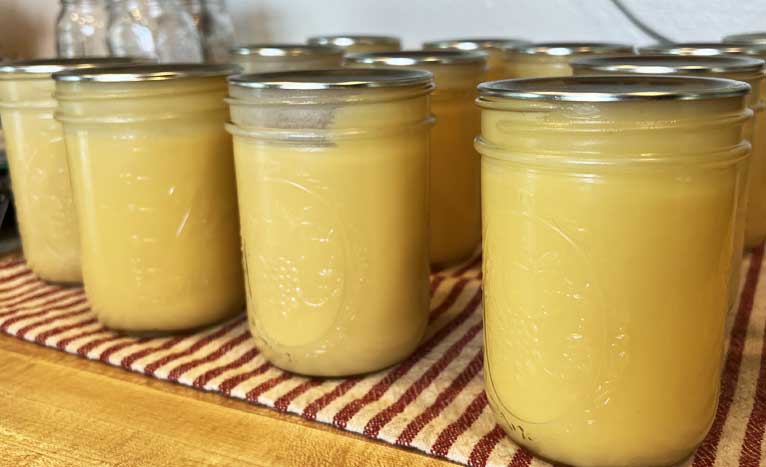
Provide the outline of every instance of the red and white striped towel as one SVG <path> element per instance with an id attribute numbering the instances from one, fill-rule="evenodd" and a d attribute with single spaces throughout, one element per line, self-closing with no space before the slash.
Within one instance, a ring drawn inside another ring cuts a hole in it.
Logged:
<path id="1" fill-rule="evenodd" d="M 244 316 L 193 335 L 159 338 L 122 337 L 101 327 L 89 309 L 82 290 L 47 285 L 36 278 L 21 259 L 0 264 L 0 330 L 12 336 L 155 377 L 267 406 L 388 442 L 472 466 L 548 466 L 511 442 L 493 420 L 483 388 L 482 376 L 480 271 L 477 258 L 465 265 L 432 276 L 431 326 L 427 337 L 415 355 L 388 370 L 358 378 L 323 380 L 294 376 L 270 365 L 258 352 L 249 336 Z M 710 433 L 689 464 L 696 466 L 766 466 L 764 436 L 766 413 L 766 274 L 762 274 L 763 249 L 758 250 L 742 264 L 745 278 L 739 308 L 732 317 L 718 413 Z"/>

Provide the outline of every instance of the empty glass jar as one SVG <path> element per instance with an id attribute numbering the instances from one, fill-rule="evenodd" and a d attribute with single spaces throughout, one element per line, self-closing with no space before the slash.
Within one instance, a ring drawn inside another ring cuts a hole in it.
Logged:
<path id="1" fill-rule="evenodd" d="M 341 66 L 343 58 L 343 50 L 333 46 L 290 44 L 254 44 L 235 48 L 231 50 L 231 62 L 237 64 L 247 73 L 257 73 L 281 71 L 308 70 L 334 68 Z"/>
<path id="2" fill-rule="evenodd" d="M 56 24 L 56 40 L 57 56 L 66 58 L 83 57 L 97 57 L 109 55 L 107 44 L 107 23 L 108 17 L 105 0 L 62 0 L 60 12 Z"/>
<path id="3" fill-rule="evenodd" d="M 531 44 L 512 45 L 504 47 L 505 55 L 505 78 L 524 78 L 572 76 L 572 70 L 568 63 L 574 58 L 585 55 L 626 54 L 634 53 L 634 48 L 630 45 L 607 43 L 535 43 Z"/>
<path id="4" fill-rule="evenodd" d="M 401 42 L 399 38 L 390 36 L 370 35 L 329 35 L 325 36 L 316 36 L 308 38 L 308 43 L 312 45 L 321 45 L 338 47 L 348 53 L 358 53 L 381 52 L 397 51 L 401 50 Z"/>

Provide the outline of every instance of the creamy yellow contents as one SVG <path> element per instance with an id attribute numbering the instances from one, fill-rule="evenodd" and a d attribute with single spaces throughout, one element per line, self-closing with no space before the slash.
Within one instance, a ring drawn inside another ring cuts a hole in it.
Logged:
<path id="1" fill-rule="evenodd" d="M 296 56 L 272 56 L 266 57 L 255 55 L 247 55 L 231 54 L 231 62 L 242 67 L 243 73 L 259 73 L 285 71 L 322 69 L 341 67 L 343 56 L 342 54 L 333 55 L 333 54 L 309 56 L 302 55 Z"/>
<path id="2" fill-rule="evenodd" d="M 548 77 L 571 76 L 573 71 L 568 62 L 575 58 L 575 55 L 560 56 L 543 54 L 508 54 L 505 59 L 504 79 L 517 78 L 527 78 Z"/>
<path id="3" fill-rule="evenodd" d="M 504 52 L 498 48 L 487 48 L 481 50 L 487 54 L 487 68 L 484 81 L 494 81 L 508 78 L 505 66 Z"/>
<path id="4" fill-rule="evenodd" d="M 55 102 L 52 97 L 55 82 L 48 76 L 31 78 L 18 75 L 12 79 L 0 80 L 0 112 L 5 136 L 7 157 L 13 186 L 15 208 L 24 255 L 31 269 L 40 277 L 49 281 L 65 283 L 76 283 L 82 280 L 80 261 L 79 237 L 61 125 L 53 117 Z"/>
<path id="5" fill-rule="evenodd" d="M 167 332 L 194 328 L 221 320 L 243 310 L 244 294 L 239 244 L 237 210 L 231 141 L 223 126 L 226 116 L 223 100 L 226 82 L 221 77 L 213 88 L 197 94 L 190 89 L 195 79 L 183 84 L 170 82 L 110 85 L 94 83 L 75 90 L 61 85 L 58 94 L 70 100 L 62 103 L 62 111 L 76 204 L 81 225 L 83 271 L 86 294 L 99 320 L 108 327 L 131 332 Z M 87 97 L 120 86 L 135 94 L 88 102 Z M 169 94 L 154 98 L 155 86 Z"/>
<path id="6" fill-rule="evenodd" d="M 745 247 L 750 249 L 762 244 L 766 239 L 766 113 L 764 109 L 765 103 L 762 101 L 754 104 L 752 108 L 754 112 L 752 136 L 748 136 L 753 146 L 750 168 L 750 180 L 748 194 L 748 203 L 745 230 Z M 764 84 L 762 79 L 758 86 L 763 89 Z"/>
<path id="7" fill-rule="evenodd" d="M 490 403 L 498 419 L 511 438 L 543 456 L 572 466 L 665 466 L 685 459 L 703 439 L 715 415 L 723 350 L 725 316 L 737 205 L 745 180 L 747 145 L 739 145 L 742 121 L 687 131 L 683 124 L 704 123 L 711 112 L 736 114 L 736 101 L 694 103 L 518 105 L 515 111 L 483 110 L 482 137 L 487 141 L 482 162 L 484 238 L 485 377 Z M 624 160 L 642 154 L 664 155 L 672 160 L 638 163 Z M 588 166 L 573 162 L 589 157 L 599 163 Z M 639 114 L 644 122 L 657 122 L 654 128 L 635 121 Z"/>

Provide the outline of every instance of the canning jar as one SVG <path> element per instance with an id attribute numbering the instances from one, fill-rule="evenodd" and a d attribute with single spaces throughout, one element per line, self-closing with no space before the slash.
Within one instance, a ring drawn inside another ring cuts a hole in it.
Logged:
<path id="1" fill-rule="evenodd" d="M 331 46 L 290 44 L 257 44 L 233 48 L 230 52 L 231 61 L 239 66 L 247 73 L 257 73 L 283 71 L 322 69 L 339 67 L 342 63 L 344 50 Z"/>
<path id="2" fill-rule="evenodd" d="M 396 37 L 375 35 L 327 35 L 310 37 L 307 42 L 312 45 L 317 45 L 332 46 L 340 48 L 347 53 L 358 53 L 381 52 L 398 51 L 402 48 L 400 39 Z"/>
<path id="3" fill-rule="evenodd" d="M 723 358 L 727 294 L 740 193 L 746 183 L 749 144 L 742 136 L 751 112 L 746 106 L 747 83 L 722 79 L 650 76 L 580 76 L 502 81 L 479 86 L 483 133 L 476 143 L 482 157 L 485 384 L 495 417 L 513 440 L 544 457 L 567 465 L 595 467 L 646 467 L 674 465 L 690 455 L 705 436 L 715 416 Z"/>
<path id="4" fill-rule="evenodd" d="M 219 321 L 241 311 L 244 304 L 236 194 L 231 139 L 223 127 L 227 117 L 226 98 L 226 78 L 233 70 L 231 66 L 191 64 L 183 65 L 152 65 L 82 70 L 56 74 L 57 119 L 63 124 L 75 201 L 80 225 L 85 293 L 98 319 L 109 328 L 134 333 L 159 333 L 191 329 Z"/>
<path id="5" fill-rule="evenodd" d="M 560 77 L 573 75 L 569 62 L 576 57 L 587 55 L 629 54 L 634 52 L 634 48 L 630 45 L 610 43 L 566 43 L 541 43 L 510 45 L 504 47 L 505 57 L 505 77 L 513 78 Z"/>
<path id="6" fill-rule="evenodd" d="M 352 55 L 347 57 L 346 64 L 351 67 L 413 68 L 426 70 L 433 73 L 436 86 L 431 98 L 431 107 L 437 122 L 431 131 L 430 202 L 430 255 L 432 265 L 438 268 L 463 260 L 472 254 L 480 243 L 481 237 L 479 159 L 473 147 L 473 140 L 479 132 L 479 113 L 473 102 L 476 95 L 475 86 L 481 81 L 486 65 L 486 55 L 480 52 L 442 50 L 438 51 L 409 51 Z"/>
<path id="7" fill-rule="evenodd" d="M 487 54 L 487 68 L 483 81 L 493 81 L 505 78 L 505 74 L 504 53 L 503 48 L 509 46 L 516 46 L 528 43 L 519 39 L 503 38 L 474 38 L 472 39 L 458 39 L 442 40 L 425 42 L 423 45 L 423 50 L 444 50 L 482 51 Z"/>
<path id="8" fill-rule="evenodd" d="M 325 70 L 244 75 L 230 79 L 231 122 L 227 127 L 233 135 L 250 329 L 260 350 L 274 364 L 289 371 L 318 376 L 340 376 L 375 371 L 404 359 L 415 349 L 424 334 L 428 318 L 428 130 L 431 120 L 427 95 L 433 87 L 431 73 L 409 70 Z"/>
<path id="9" fill-rule="evenodd" d="M 753 154 L 750 162 L 747 213 L 745 232 L 745 248 L 752 249 L 766 241 L 766 112 L 766 83 L 762 69 L 741 73 L 737 76 L 727 76 L 725 70 L 717 72 L 723 77 L 744 80 L 752 86 L 748 105 L 754 113 L 754 117 L 750 125 L 746 127 L 746 138 L 751 141 Z M 705 56 L 714 59 L 724 55 L 737 55 L 749 57 L 753 59 L 766 59 L 766 46 L 749 46 L 720 43 L 678 43 L 652 46 L 639 49 L 641 55 Z"/>
<path id="10" fill-rule="evenodd" d="M 76 214 L 73 204 L 65 148 L 61 126 L 53 117 L 56 106 L 53 96 L 54 84 L 50 74 L 62 70 L 92 67 L 112 63 L 131 63 L 130 59 L 108 58 L 46 59 L 6 63 L 0 66 L 0 113 L 5 136 L 5 143 L 13 188 L 15 205 L 24 255 L 32 271 L 44 280 L 60 283 L 77 283 L 81 281 L 80 253 Z"/>

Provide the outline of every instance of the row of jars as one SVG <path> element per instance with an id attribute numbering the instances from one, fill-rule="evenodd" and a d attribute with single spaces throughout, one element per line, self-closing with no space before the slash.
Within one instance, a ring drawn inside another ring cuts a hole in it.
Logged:
<path id="1" fill-rule="evenodd" d="M 246 301 L 249 322 L 257 346 L 278 367 L 313 376 L 357 375 L 398 363 L 415 349 L 426 331 L 429 307 L 428 264 L 451 264 L 469 255 L 483 236 L 486 392 L 499 422 L 515 441 L 550 459 L 578 466 L 664 466 L 686 457 L 702 440 L 715 412 L 727 309 L 731 306 L 746 225 L 753 225 L 747 194 L 762 187 L 754 174 L 762 160 L 764 62 L 748 56 L 758 48 L 707 45 L 725 56 L 692 57 L 656 54 L 582 57 L 602 45 L 523 46 L 529 55 L 559 57 L 546 49 L 578 50 L 562 73 L 584 75 L 477 83 L 484 80 L 486 54 L 468 51 L 384 52 L 350 55 L 342 68 L 233 75 L 233 67 L 212 65 L 139 65 L 130 59 L 17 62 L 0 67 L 0 114 L 4 125 L 24 251 L 30 266 L 41 277 L 55 282 L 79 282 L 100 321 L 113 329 L 138 333 L 171 332 L 201 327 L 236 315 Z"/>

